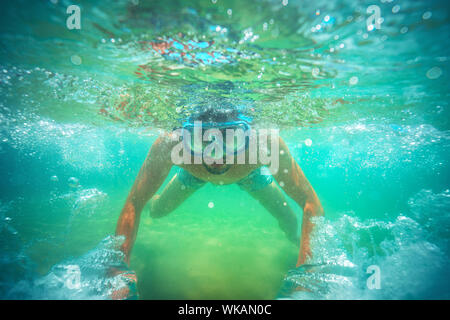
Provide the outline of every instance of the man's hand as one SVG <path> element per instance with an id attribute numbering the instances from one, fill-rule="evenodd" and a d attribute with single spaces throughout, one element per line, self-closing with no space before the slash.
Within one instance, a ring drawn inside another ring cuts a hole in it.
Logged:
<path id="1" fill-rule="evenodd" d="M 307 201 L 303 208 L 303 213 L 302 232 L 301 237 L 300 250 L 298 259 L 297 263 L 297 267 L 304 264 L 307 260 L 307 259 L 312 257 L 312 252 L 310 244 L 311 235 L 314 227 L 314 225 L 311 219 L 315 216 L 319 216 L 323 215 L 323 209 L 318 200 L 313 202 Z"/>
<path id="2" fill-rule="evenodd" d="M 302 237 L 301 241 L 300 250 L 298 259 L 297 264 L 296 266 L 298 267 L 301 265 L 305 264 L 305 263 L 307 259 L 312 257 L 312 252 L 310 246 L 309 239 L 303 239 Z"/>
<path id="3" fill-rule="evenodd" d="M 124 285 L 113 289 L 110 299 L 114 300 L 125 300 L 136 299 L 138 298 L 137 287 L 137 277 L 135 272 L 130 270 L 120 270 L 113 267 L 110 271 L 110 276 L 114 278 L 119 277 L 118 281 L 126 283 Z"/>

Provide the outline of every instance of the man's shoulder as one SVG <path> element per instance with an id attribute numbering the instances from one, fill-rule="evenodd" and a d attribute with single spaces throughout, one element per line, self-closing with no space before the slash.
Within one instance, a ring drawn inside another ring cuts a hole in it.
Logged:
<path id="1" fill-rule="evenodd" d="M 172 132 L 162 132 L 158 137 L 154 143 L 154 146 L 159 147 L 157 148 L 163 150 L 167 151 L 171 149 L 179 142 L 177 138 L 174 136 Z"/>

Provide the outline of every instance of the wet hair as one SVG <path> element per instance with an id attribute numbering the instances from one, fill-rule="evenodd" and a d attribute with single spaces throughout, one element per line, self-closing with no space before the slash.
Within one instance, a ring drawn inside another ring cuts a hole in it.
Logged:
<path id="1" fill-rule="evenodd" d="M 198 121 L 207 122 L 217 123 L 230 122 L 234 121 L 239 120 L 239 116 L 241 113 L 237 108 L 231 105 L 227 105 L 223 106 L 217 107 L 212 106 L 208 106 L 198 107 L 193 113 L 190 118 L 190 122 Z"/>

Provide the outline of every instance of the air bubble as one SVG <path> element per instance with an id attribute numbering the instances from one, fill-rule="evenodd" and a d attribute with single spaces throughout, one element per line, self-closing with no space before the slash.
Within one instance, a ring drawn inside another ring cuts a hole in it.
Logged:
<path id="1" fill-rule="evenodd" d="M 315 77 L 319 75 L 320 71 L 320 69 L 318 68 L 313 68 L 312 71 L 312 75 Z"/>
<path id="2" fill-rule="evenodd" d="M 77 55 L 72 55 L 70 59 L 71 59 L 71 62 L 75 65 L 81 65 L 82 61 L 81 57 L 80 57 Z"/>
<path id="3" fill-rule="evenodd" d="M 75 188 L 79 187 L 79 181 L 78 179 L 74 177 L 70 177 L 68 180 L 68 185 L 73 188 Z"/>
<path id="4" fill-rule="evenodd" d="M 312 144 L 312 140 L 308 138 L 308 140 L 307 138 L 304 142 L 306 146 L 310 147 Z"/>
<path id="5" fill-rule="evenodd" d="M 432 14 L 430 11 L 428 11 L 424 13 L 422 17 L 424 20 L 427 20 L 431 18 Z"/>
<path id="6" fill-rule="evenodd" d="M 350 78 L 349 83 L 351 85 L 355 85 L 357 84 L 359 80 L 358 77 L 354 76 Z"/>
<path id="7" fill-rule="evenodd" d="M 432 67 L 434 68 L 429 69 L 426 74 L 427 78 L 432 79 L 432 80 L 435 79 L 439 78 L 442 74 L 442 70 L 438 67 Z"/>

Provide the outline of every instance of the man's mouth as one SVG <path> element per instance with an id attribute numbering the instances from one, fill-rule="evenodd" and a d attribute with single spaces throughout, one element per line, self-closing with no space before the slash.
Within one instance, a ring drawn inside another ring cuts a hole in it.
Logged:
<path id="1" fill-rule="evenodd" d="M 203 165 L 209 173 L 216 174 L 222 174 L 226 172 L 230 167 L 230 166 L 224 163 L 223 164 L 219 164 L 215 163 L 207 165 L 208 164 L 203 163 Z"/>

